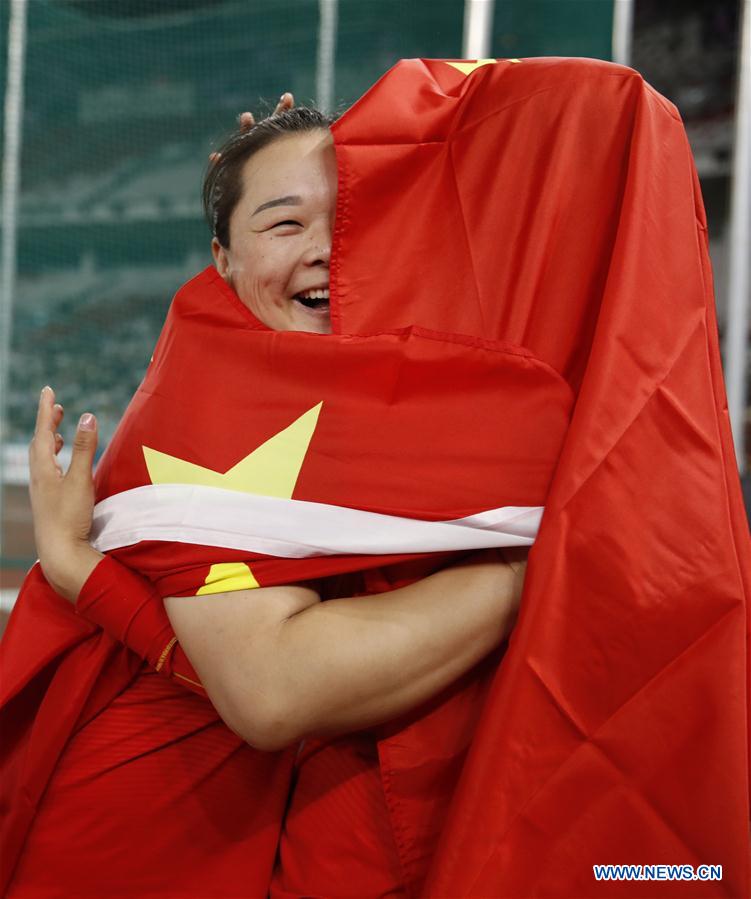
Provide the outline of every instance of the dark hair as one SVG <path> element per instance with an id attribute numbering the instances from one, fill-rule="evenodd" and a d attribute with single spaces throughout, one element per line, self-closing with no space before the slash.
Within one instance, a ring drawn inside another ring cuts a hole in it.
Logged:
<path id="1" fill-rule="evenodd" d="M 204 179 L 202 193 L 204 212 L 212 233 L 223 247 L 229 248 L 229 222 L 233 211 L 242 196 L 243 185 L 241 175 L 244 164 L 251 156 L 274 141 L 286 135 L 326 129 L 336 120 L 337 116 L 325 114 L 314 108 L 300 106 L 263 119 L 249 130 L 236 130 L 218 150 L 218 156 L 213 154 Z"/>

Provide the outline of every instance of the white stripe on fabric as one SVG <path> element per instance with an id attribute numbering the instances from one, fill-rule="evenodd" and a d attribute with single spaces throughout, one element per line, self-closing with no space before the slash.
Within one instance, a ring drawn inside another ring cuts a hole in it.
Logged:
<path id="1" fill-rule="evenodd" d="M 111 496 L 97 504 L 94 511 L 92 542 L 97 551 L 106 551 L 149 540 L 184 543 L 234 549 L 286 558 L 302 558 L 325 555 L 360 554 L 391 554 L 531 545 L 536 537 L 544 507 L 502 507 L 452 521 L 425 521 L 300 500 L 261 496 L 209 487 L 175 484 L 143 486 Z"/>

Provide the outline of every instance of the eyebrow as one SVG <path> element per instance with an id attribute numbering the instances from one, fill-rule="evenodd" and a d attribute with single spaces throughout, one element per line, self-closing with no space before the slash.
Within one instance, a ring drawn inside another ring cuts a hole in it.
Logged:
<path id="1" fill-rule="evenodd" d="M 291 195 L 273 199 L 262 204 L 252 213 L 251 217 L 264 210 L 274 207 L 286 205 L 302 205 L 302 198 L 297 195 Z"/>

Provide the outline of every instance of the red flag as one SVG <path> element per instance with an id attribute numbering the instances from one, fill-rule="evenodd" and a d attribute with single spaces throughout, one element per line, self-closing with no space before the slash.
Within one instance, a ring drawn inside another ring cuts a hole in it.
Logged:
<path id="1" fill-rule="evenodd" d="M 378 755 L 402 867 L 412 894 L 437 896 L 654 895 L 651 882 L 597 882 L 593 864 L 722 864 L 723 881 L 660 883 L 666 895 L 746 895 L 749 888 L 746 612 L 751 556 L 724 404 L 703 210 L 686 139 L 676 110 L 630 70 L 589 60 L 525 60 L 464 63 L 408 60 L 393 69 L 334 126 L 340 191 L 331 273 L 332 338 L 264 332 L 237 303 L 233 315 L 246 317 L 242 339 L 258 348 L 255 381 L 221 380 L 228 402 L 219 404 L 214 380 L 203 391 L 190 365 L 239 338 L 227 304 L 190 308 L 206 289 L 225 290 L 205 273 L 178 300 L 150 372 L 100 473 L 100 533 L 106 535 L 112 499 L 145 489 L 167 506 L 169 490 L 153 490 L 152 464 L 200 467 L 200 501 L 253 450 L 306 415 L 317 417 L 292 491 L 266 497 L 266 512 L 280 500 L 435 524 L 509 507 L 547 506 L 527 574 L 521 617 L 500 669 L 497 655 L 425 707 L 383 728 Z M 221 582 L 228 570 L 210 566 L 246 562 L 263 584 L 367 565 L 344 545 L 306 556 L 294 534 L 259 535 L 284 542 L 286 556 L 198 540 L 190 528 L 177 567 L 155 541 L 119 551 L 169 591 L 186 571 L 185 593 Z M 216 412 L 207 424 L 180 407 L 181 383 Z M 155 446 L 151 428 L 166 412 L 189 424 L 161 431 Z M 415 435 L 399 416 L 429 403 Z M 348 464 L 355 456 L 379 473 L 378 484 Z M 32 665 L 27 659 L 15 669 L 14 689 L 22 689 Z M 437 475 L 424 463 L 425 439 L 436 448 Z M 63 627 L 50 641 L 62 650 L 70 643 Z M 258 421 L 237 420 L 237 409 L 258 411 Z M 423 353 L 440 345 L 444 369 Z M 231 359 L 222 350 L 211 357 L 219 368 Z M 194 341 L 194 353 L 180 356 L 182 340 Z"/>
<path id="2" fill-rule="evenodd" d="M 152 577 L 163 596 L 292 582 L 395 560 L 409 554 L 531 543 L 570 416 L 572 392 L 561 376 L 521 348 L 494 341 L 413 327 L 363 337 L 274 332 L 259 323 L 211 267 L 178 292 L 146 376 L 97 470 L 98 502 L 94 523 L 94 544 Z"/>
<path id="3" fill-rule="evenodd" d="M 340 221 L 335 286 L 340 328 L 348 332 L 418 323 L 511 341 L 527 348 L 565 377 L 578 398 L 530 560 L 519 622 L 481 710 L 459 777 L 444 793 L 446 821 L 437 844 L 424 837 L 441 810 L 412 798 L 426 759 L 452 727 L 451 708 L 419 721 L 387 751 L 391 805 L 408 818 L 404 852 L 416 877 L 430 868 L 422 896 L 655 895 L 653 882 L 597 883 L 591 866 L 602 862 L 723 864 L 723 881 L 660 883 L 664 895 L 748 895 L 749 887 L 746 603 L 751 572 L 751 551 L 730 435 L 719 357 L 704 211 L 688 144 L 677 110 L 630 70 L 594 61 L 544 59 L 490 62 L 467 74 L 442 61 L 406 61 L 381 80 L 335 128 L 340 176 Z"/>

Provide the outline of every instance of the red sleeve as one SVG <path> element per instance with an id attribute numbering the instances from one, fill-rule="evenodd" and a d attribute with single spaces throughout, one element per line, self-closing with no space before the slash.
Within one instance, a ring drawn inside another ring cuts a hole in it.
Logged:
<path id="1" fill-rule="evenodd" d="M 147 580 L 110 557 L 105 557 L 96 567 L 84 585 L 76 601 L 76 611 L 148 662 L 156 671 L 179 682 L 187 688 L 205 696 L 205 690 L 191 664 L 178 642 L 164 607 L 161 597 Z"/>

